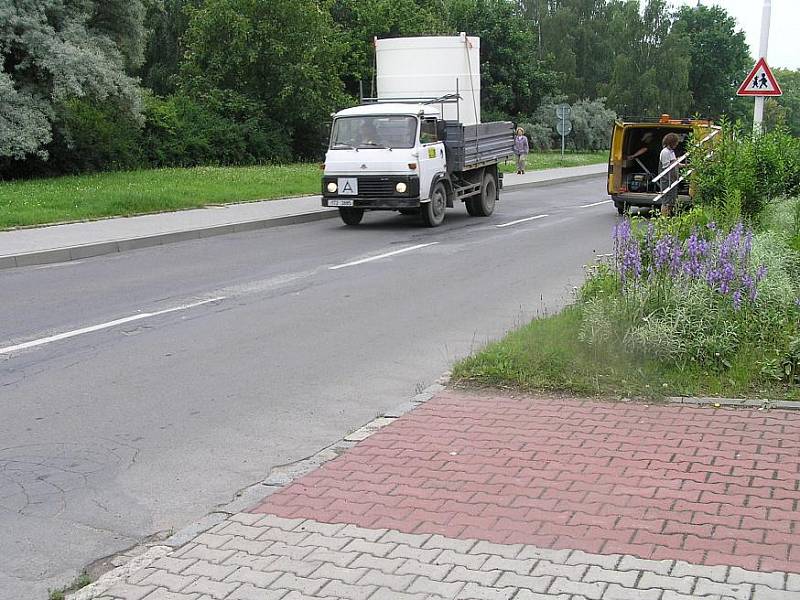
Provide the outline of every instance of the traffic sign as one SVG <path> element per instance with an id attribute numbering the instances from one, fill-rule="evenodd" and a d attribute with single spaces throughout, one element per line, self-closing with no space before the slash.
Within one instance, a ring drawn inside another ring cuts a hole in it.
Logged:
<path id="1" fill-rule="evenodd" d="M 557 131 L 560 135 L 565 136 L 569 134 L 572 130 L 572 125 L 571 121 L 567 120 L 559 120 L 556 124 Z"/>
<path id="2" fill-rule="evenodd" d="M 738 96 L 778 96 L 782 95 L 782 91 L 778 83 L 766 62 L 765 58 L 761 57 L 749 74 L 742 83 L 737 92 Z"/>
<path id="3" fill-rule="evenodd" d="M 571 108 L 569 104 L 560 104 L 555 107 L 556 116 L 561 120 L 565 120 L 569 117 L 571 112 Z"/>

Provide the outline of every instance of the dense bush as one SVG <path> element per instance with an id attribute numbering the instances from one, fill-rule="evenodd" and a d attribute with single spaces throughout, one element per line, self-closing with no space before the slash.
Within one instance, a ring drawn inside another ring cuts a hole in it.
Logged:
<path id="1" fill-rule="evenodd" d="M 722 132 L 714 148 L 713 154 L 708 154 L 702 149 L 696 148 L 693 152 L 692 164 L 696 168 L 692 180 L 696 190 L 695 202 L 714 208 L 729 207 L 728 212 L 734 212 L 739 208 L 745 218 L 751 219 L 759 215 L 767 204 L 774 199 L 797 194 L 800 190 L 800 139 L 792 136 L 781 128 L 760 136 L 753 136 L 740 127 L 723 123 Z"/>
<path id="2" fill-rule="evenodd" d="M 568 149 L 578 151 L 597 151 L 609 148 L 611 127 L 616 115 L 613 111 L 605 107 L 603 98 L 592 100 L 581 100 L 571 103 L 570 121 L 572 122 L 572 132 L 566 136 L 565 144 Z M 541 150 L 557 149 L 561 147 L 561 138 L 556 129 L 557 118 L 555 110 L 557 105 L 562 103 L 565 98 L 546 98 L 531 117 L 522 119 L 520 123 L 529 137 L 532 149 Z"/>

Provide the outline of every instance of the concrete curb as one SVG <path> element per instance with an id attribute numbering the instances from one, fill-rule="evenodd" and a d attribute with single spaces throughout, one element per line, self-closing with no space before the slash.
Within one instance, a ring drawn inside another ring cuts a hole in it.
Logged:
<path id="1" fill-rule="evenodd" d="M 299 224 L 337 217 L 339 213 L 335 208 L 305 213 L 276 217 L 271 217 L 236 223 L 203 227 L 188 230 L 143 236 L 124 240 L 106 241 L 70 247 L 56 248 L 22 254 L 0 256 L 0 270 L 11 268 L 58 263 L 84 259 L 97 256 L 215 236 L 237 233 L 282 226 Z M 522 183 L 505 183 L 503 189 L 517 189 L 548 186 L 597 177 L 605 176 L 605 172 L 559 177 L 547 180 Z"/>

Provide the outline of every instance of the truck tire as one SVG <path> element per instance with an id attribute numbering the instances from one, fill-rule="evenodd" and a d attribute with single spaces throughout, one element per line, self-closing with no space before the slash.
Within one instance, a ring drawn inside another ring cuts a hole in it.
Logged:
<path id="1" fill-rule="evenodd" d="M 628 211 L 628 207 L 625 202 L 621 201 L 614 201 L 614 204 L 616 208 L 619 215 L 623 215 Z"/>
<path id="2" fill-rule="evenodd" d="M 483 179 L 480 196 L 466 201 L 467 206 L 467 210 L 470 216 L 486 217 L 491 215 L 494 210 L 497 198 L 497 179 L 493 173 L 486 173 Z"/>
<path id="3" fill-rule="evenodd" d="M 363 208 L 344 207 L 339 207 L 339 213 L 341 218 L 344 223 L 349 226 L 355 226 L 359 224 L 363 218 L 364 210 Z"/>
<path id="4" fill-rule="evenodd" d="M 443 184 L 440 182 L 433 187 L 429 201 L 420 207 L 420 211 L 424 224 L 429 227 L 437 227 L 443 222 L 445 214 L 447 199 L 446 190 Z"/>

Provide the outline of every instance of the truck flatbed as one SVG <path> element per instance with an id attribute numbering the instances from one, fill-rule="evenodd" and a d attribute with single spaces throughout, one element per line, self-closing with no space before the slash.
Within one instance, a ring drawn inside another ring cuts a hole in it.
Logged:
<path id="1" fill-rule="evenodd" d="M 512 122 L 494 122 L 471 125 L 465 125 L 457 121 L 444 121 L 444 144 L 447 150 L 447 168 L 449 172 L 461 172 L 496 163 L 512 156 L 513 152 L 514 131 Z"/>

